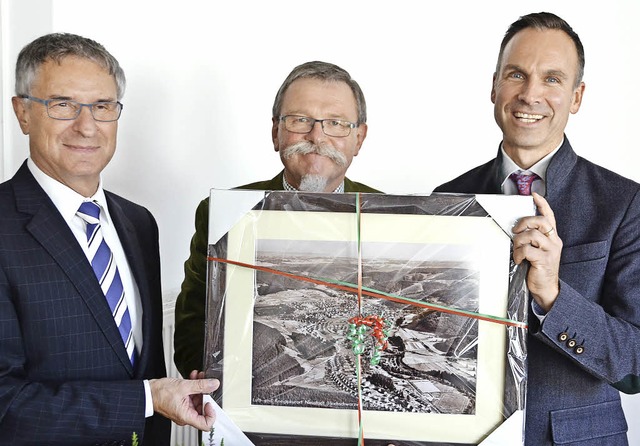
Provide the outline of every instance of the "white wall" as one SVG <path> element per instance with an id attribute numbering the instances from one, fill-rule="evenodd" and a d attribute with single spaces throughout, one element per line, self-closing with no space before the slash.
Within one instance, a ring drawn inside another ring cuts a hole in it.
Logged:
<path id="1" fill-rule="evenodd" d="M 25 1 L 11 0 L 0 0 L 0 67 L 2 68 L 0 78 L 0 181 L 10 178 L 26 156 L 27 143 L 20 131 L 12 109 L 11 98 L 15 93 L 15 62 L 20 49 L 26 44 L 38 36 L 52 31 L 52 0 L 29 0 Z"/>
<path id="2" fill-rule="evenodd" d="M 631 162 L 636 152 L 635 109 L 640 101 L 635 76 L 640 66 L 634 44 L 640 40 L 636 19 L 640 16 L 640 2 L 611 1 L 606 9 L 591 7 L 585 1 L 539 1 L 533 9 L 505 0 L 492 2 L 491 12 L 483 1 L 440 2 L 436 8 L 422 1 L 383 2 L 359 0 L 321 2 L 238 0 L 232 2 L 185 0 L 174 2 L 151 0 L 112 0 L 101 5 L 81 0 L 6 0 L 23 15 L 12 21 L 11 64 L 18 50 L 32 38 L 49 30 L 80 33 L 100 41 L 118 58 L 126 71 L 128 84 L 120 126 L 118 152 L 104 175 L 108 188 L 147 205 L 160 222 L 164 293 L 168 298 L 178 293 L 192 232 L 194 208 L 212 186 L 225 188 L 272 177 L 282 167 L 270 141 L 270 111 L 276 91 L 290 70 L 299 63 L 320 58 L 345 67 L 359 81 L 368 100 L 370 133 L 348 176 L 391 193 L 429 192 L 437 185 L 495 155 L 500 139 L 488 95 L 500 40 L 508 25 L 524 13 L 548 9 L 566 18 L 580 35 L 586 48 L 586 92 L 582 110 L 571 119 L 567 132 L 578 153 L 622 174 L 640 180 Z M 9 177 L 25 158 L 27 142 L 13 119 L 7 121 L 10 147 L 5 157 L 5 178 Z M 34 23 L 34 10 L 51 16 Z M 12 65 L 3 70 L 13 82 Z"/>
<path id="3" fill-rule="evenodd" d="M 561 15 L 578 31 L 586 50 L 586 90 L 582 110 L 570 119 L 567 133 L 578 154 L 638 181 L 637 107 L 640 102 L 640 91 L 637 87 L 640 1 L 540 0 L 529 6 L 507 0 L 439 2 L 401 0 L 394 3 L 372 0 L 301 2 L 297 0 L 169 1 L 152 0 L 93 2 L 82 0 L 0 0 L 4 123 L 2 157 L 4 164 L 2 180 L 10 177 L 27 155 L 27 141 L 20 133 L 9 105 L 16 52 L 33 38 L 50 30 L 78 33 L 102 42 L 122 63 L 128 78 L 117 154 L 104 175 L 107 187 L 149 207 L 160 223 L 164 294 L 168 300 L 177 294 L 192 232 L 194 208 L 211 187 L 225 188 L 272 177 L 282 167 L 270 141 L 270 111 L 277 88 L 295 64 L 318 59 L 340 64 L 361 84 L 369 105 L 369 135 L 348 176 L 390 193 L 430 192 L 435 186 L 494 156 L 501 136 L 493 118 L 489 94 L 499 44 L 508 25 L 525 13 L 547 10 Z M 639 398 L 627 398 L 624 405 L 640 414 Z M 640 444 L 640 434 L 632 434 L 632 444 Z"/>

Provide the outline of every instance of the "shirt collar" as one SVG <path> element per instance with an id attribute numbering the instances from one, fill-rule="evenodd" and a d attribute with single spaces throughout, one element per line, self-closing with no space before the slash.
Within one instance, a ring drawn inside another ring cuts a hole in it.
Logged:
<path id="1" fill-rule="evenodd" d="M 502 179 L 501 186 L 508 180 L 510 175 L 515 172 L 521 172 L 526 174 L 530 174 L 534 173 L 538 175 L 542 181 L 546 183 L 546 177 L 547 169 L 552 158 L 562 145 L 564 140 L 550 153 L 528 169 L 523 169 L 516 164 L 507 154 L 504 150 L 503 144 L 500 145 L 500 149 L 502 154 L 502 162 L 500 174 Z"/>
<path id="2" fill-rule="evenodd" d="M 49 176 L 40 169 L 30 157 L 27 161 L 27 166 L 37 182 L 42 188 L 52 201 L 54 205 L 62 215 L 65 221 L 69 224 L 75 216 L 78 209 L 83 201 L 96 201 L 104 211 L 104 217 L 110 222 L 105 194 L 102 185 L 101 177 L 98 188 L 93 196 L 89 197 L 82 196 L 72 189 Z"/>
<path id="3" fill-rule="evenodd" d="M 297 191 L 297 189 L 295 188 L 287 182 L 286 177 L 283 173 L 283 182 L 284 190 L 287 191 Z M 333 192 L 334 193 L 344 193 L 344 179 L 340 184 Z"/>

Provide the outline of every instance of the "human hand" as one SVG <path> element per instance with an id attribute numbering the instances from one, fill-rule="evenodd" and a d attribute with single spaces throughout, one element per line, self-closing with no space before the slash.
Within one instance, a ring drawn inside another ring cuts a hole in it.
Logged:
<path id="1" fill-rule="evenodd" d="M 514 234 L 513 241 L 514 251 L 513 255 L 515 263 L 519 265 L 526 259 L 531 264 L 527 278 L 528 288 L 537 304 L 546 312 L 550 311 L 559 293 L 559 269 L 561 253 L 563 244 L 556 230 L 556 223 L 554 214 L 547 201 L 537 193 L 533 193 L 534 202 L 538 208 L 539 216 L 521 218 L 513 229 Z"/>
<path id="2" fill-rule="evenodd" d="M 203 394 L 212 392 L 218 388 L 220 383 L 215 379 L 195 379 L 187 380 L 175 378 L 162 378 L 149 381 L 152 395 L 154 410 L 169 419 L 181 426 L 188 424 L 202 431 L 209 431 L 215 420 L 215 412 L 210 402 L 203 408 Z M 205 373 L 200 377 L 196 370 L 189 375 L 198 378 L 203 378 Z"/>

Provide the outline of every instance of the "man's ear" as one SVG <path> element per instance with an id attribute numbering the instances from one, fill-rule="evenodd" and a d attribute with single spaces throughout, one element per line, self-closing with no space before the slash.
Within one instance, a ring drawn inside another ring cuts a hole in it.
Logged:
<path id="1" fill-rule="evenodd" d="M 572 100 L 570 111 L 573 114 L 577 113 L 581 105 L 582 100 L 585 88 L 585 82 L 580 82 L 579 86 L 574 90 Z"/>
<path id="2" fill-rule="evenodd" d="M 368 127 L 366 123 L 361 123 L 356 129 L 357 131 L 356 136 L 357 140 L 354 153 L 353 156 L 357 156 L 362 145 L 366 137 L 368 129 Z"/>
<path id="3" fill-rule="evenodd" d="M 272 139 L 275 151 L 278 152 L 280 148 L 279 145 L 279 139 L 278 135 L 279 129 L 279 121 L 280 120 L 273 116 L 272 121 Z"/>
<path id="4" fill-rule="evenodd" d="M 28 135 L 29 133 L 29 116 L 25 102 L 22 98 L 15 96 L 11 98 L 14 111 L 23 134 Z"/>
<path id="5" fill-rule="evenodd" d="M 493 76 L 492 83 L 491 94 L 490 98 L 492 103 L 495 104 L 496 93 L 495 90 L 495 85 L 497 73 L 494 73 Z"/>

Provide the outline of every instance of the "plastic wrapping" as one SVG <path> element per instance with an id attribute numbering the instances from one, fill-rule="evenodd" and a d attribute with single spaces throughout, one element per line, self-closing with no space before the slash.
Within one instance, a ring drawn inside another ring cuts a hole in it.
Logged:
<path id="1" fill-rule="evenodd" d="M 516 266 L 511 259 L 510 229 L 517 218 L 534 213 L 531 197 L 456 195 L 405 196 L 374 194 L 327 194 L 271 191 L 211 190 L 205 352 L 205 375 L 222 380 L 214 399 L 256 445 L 356 445 L 363 437 L 369 445 L 468 445 L 482 442 L 509 418 L 523 413 L 526 391 L 526 327 L 527 315 L 526 264 Z M 523 444 L 522 423 L 518 420 L 513 444 Z"/>

